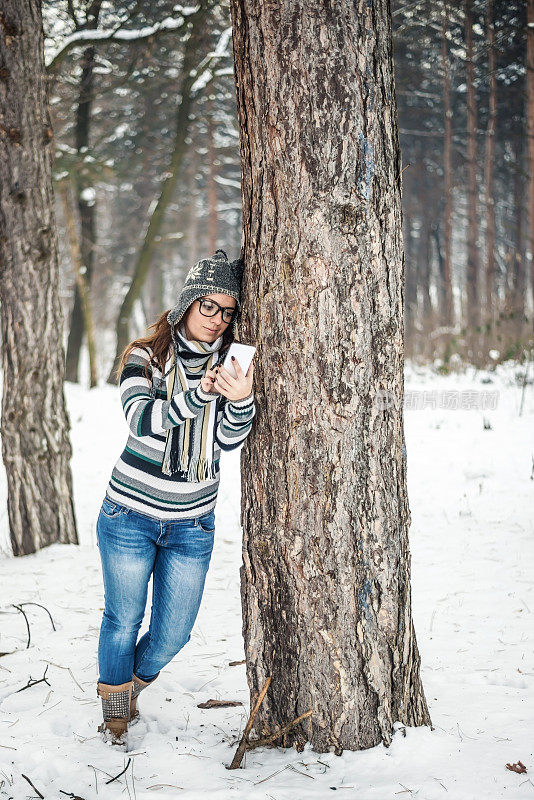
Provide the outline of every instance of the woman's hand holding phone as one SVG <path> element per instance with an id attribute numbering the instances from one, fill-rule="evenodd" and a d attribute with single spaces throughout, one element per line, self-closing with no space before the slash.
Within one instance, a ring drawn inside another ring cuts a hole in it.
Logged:
<path id="1" fill-rule="evenodd" d="M 252 393 L 253 375 L 253 363 L 252 361 L 245 376 L 237 359 L 233 359 L 233 364 L 237 377 L 234 378 L 222 365 L 217 365 L 214 369 L 206 371 L 205 375 L 201 379 L 202 387 L 206 393 L 221 394 L 231 401 L 238 401 L 246 398 Z"/>

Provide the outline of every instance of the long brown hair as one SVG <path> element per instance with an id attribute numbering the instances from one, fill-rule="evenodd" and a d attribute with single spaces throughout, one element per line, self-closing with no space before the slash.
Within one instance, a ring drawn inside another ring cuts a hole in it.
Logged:
<path id="1" fill-rule="evenodd" d="M 171 327 L 166 319 L 170 309 L 166 309 L 154 323 L 147 330 L 154 329 L 152 333 L 131 342 L 126 347 L 122 353 L 116 375 L 118 380 L 131 351 L 136 347 L 152 349 L 152 355 L 149 361 L 145 366 L 144 373 L 146 379 L 151 381 L 151 366 L 157 367 L 162 373 L 172 345 Z M 234 338 L 232 330 L 233 324 L 229 324 L 223 334 L 223 339 L 218 360 L 221 361 Z M 185 313 L 181 321 L 186 317 Z"/>

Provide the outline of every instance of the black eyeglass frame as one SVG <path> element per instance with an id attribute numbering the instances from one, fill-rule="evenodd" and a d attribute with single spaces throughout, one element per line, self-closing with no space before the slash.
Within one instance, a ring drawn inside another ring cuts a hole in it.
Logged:
<path id="1" fill-rule="evenodd" d="M 229 307 L 223 307 L 215 301 L 210 298 L 202 297 L 195 300 L 199 302 L 199 310 L 202 315 L 207 317 L 211 317 L 216 316 L 218 312 L 216 310 L 215 314 L 210 315 L 202 313 L 202 303 L 205 301 L 209 302 L 215 305 L 221 312 L 221 318 L 224 323 L 229 324 L 233 321 L 238 312 L 237 311 L 237 306 Z M 229 321 L 225 321 L 223 314 L 224 310 L 229 310 L 233 312 L 232 317 Z"/>

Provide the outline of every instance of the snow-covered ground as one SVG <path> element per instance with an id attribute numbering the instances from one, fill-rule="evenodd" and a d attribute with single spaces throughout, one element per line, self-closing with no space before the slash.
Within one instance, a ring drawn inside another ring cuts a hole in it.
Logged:
<path id="1" fill-rule="evenodd" d="M 104 601 L 95 524 L 109 473 L 128 436 L 116 388 L 103 385 L 92 391 L 67 383 L 66 393 L 72 428 L 75 501 L 80 545 L 54 545 L 34 555 L 13 559 L 9 554 L 4 472 L 0 479 L 0 538 L 2 579 L 0 583 L 0 652 L 16 651 L 0 658 L 0 799 L 36 797 L 24 774 L 46 798 L 199 798 L 204 791 L 217 798 L 325 798 L 333 794 L 363 800 L 414 798 L 421 800 L 534 799 L 533 651 L 534 447 L 534 385 L 527 385 L 524 412 L 518 416 L 521 388 L 516 379 L 522 368 L 507 364 L 491 374 L 470 370 L 462 376 L 437 376 L 428 369 L 406 369 L 406 430 L 410 507 L 414 620 L 422 659 L 422 676 L 434 727 L 397 731 L 391 746 L 335 755 L 293 750 L 259 749 L 247 754 L 244 769 L 227 771 L 249 711 L 244 665 L 228 666 L 243 658 L 239 596 L 240 528 L 239 453 L 224 454 L 220 492 L 216 510 L 216 542 L 201 609 L 190 641 L 140 699 L 142 720 L 130 730 L 130 753 L 102 744 L 96 730 L 102 712 L 96 693 L 98 633 Z M 11 604 L 42 603 L 54 618 L 55 633 L 45 609 L 30 605 L 24 607 L 31 624 L 31 645 L 28 649 L 25 619 Z M 240 700 L 243 706 L 209 709 L 196 707 L 210 698 Z M 504 765 L 522 760 L 528 773 L 514 774 Z M 40 680 L 46 671 L 46 681 L 18 693 L 29 679 Z M 105 784 L 124 769 L 131 756 L 128 768 L 119 780 Z"/>

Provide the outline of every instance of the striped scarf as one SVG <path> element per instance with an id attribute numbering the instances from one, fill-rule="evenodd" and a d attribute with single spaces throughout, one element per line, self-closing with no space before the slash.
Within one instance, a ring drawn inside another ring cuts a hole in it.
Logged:
<path id="1" fill-rule="evenodd" d="M 191 482 L 198 482 L 216 477 L 213 462 L 213 443 L 215 423 L 217 411 L 217 399 L 206 404 L 195 418 L 187 418 L 184 423 L 167 430 L 162 467 L 162 472 L 167 475 L 177 474 Z M 167 399 L 171 400 L 174 395 L 189 389 L 184 363 L 189 373 L 195 373 L 199 378 L 218 361 L 219 351 L 224 337 L 220 336 L 212 343 L 187 339 L 182 324 L 177 331 L 178 349 L 174 348 L 173 364 L 168 372 Z"/>

